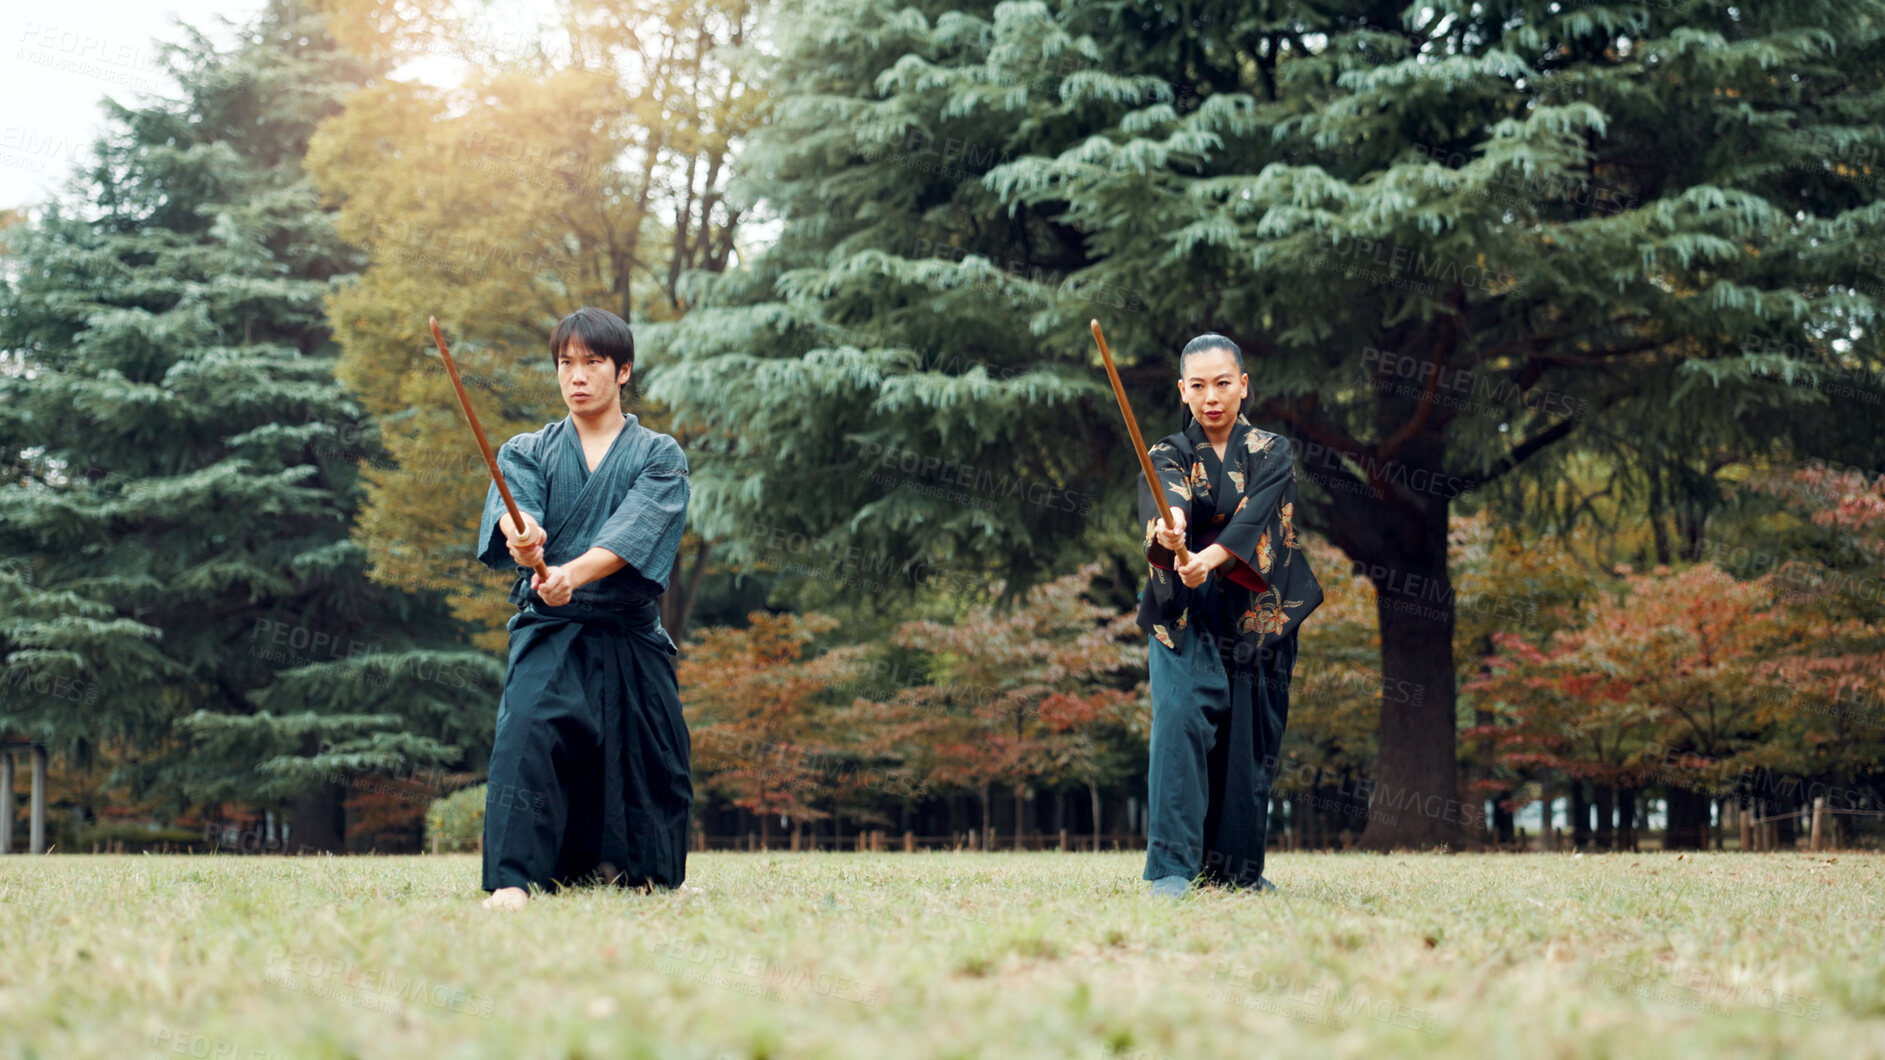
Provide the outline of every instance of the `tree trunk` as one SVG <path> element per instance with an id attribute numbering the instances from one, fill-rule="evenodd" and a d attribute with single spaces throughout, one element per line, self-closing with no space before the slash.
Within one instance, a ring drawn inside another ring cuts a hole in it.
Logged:
<path id="1" fill-rule="evenodd" d="M 1587 782 L 1578 778 L 1571 778 L 1569 785 L 1571 824 L 1571 841 L 1573 850 L 1584 850 L 1590 845 L 1589 805 L 1586 796 Z"/>
<path id="2" fill-rule="evenodd" d="M 703 539 L 698 544 L 693 568 L 683 576 L 683 557 L 677 553 L 669 578 L 669 591 L 662 596 L 660 604 L 662 624 L 677 644 L 683 639 L 700 586 L 708 565 L 711 543 Z"/>
<path id="3" fill-rule="evenodd" d="M 1015 807 L 1015 814 L 1014 849 L 1018 851 L 1025 849 L 1024 840 L 1026 829 L 1025 813 L 1027 802 L 1025 785 L 1016 785 L 1014 789 Z"/>
<path id="4" fill-rule="evenodd" d="M 993 835 L 992 820 L 991 792 L 989 783 L 985 782 L 980 785 L 979 792 L 981 807 L 981 845 L 983 849 L 991 848 Z"/>
<path id="5" fill-rule="evenodd" d="M 1625 787 L 1620 790 L 1618 807 L 1620 832 L 1619 838 L 1620 848 L 1635 853 L 1638 849 L 1638 840 L 1636 828 L 1638 789 L 1633 787 Z"/>
<path id="6" fill-rule="evenodd" d="M 1671 563 L 1671 553 L 1670 542 L 1663 523 L 1665 505 L 1663 499 L 1662 478 L 1653 468 L 1648 475 L 1650 490 L 1647 508 L 1648 521 L 1652 532 L 1656 563 L 1665 566 Z"/>
<path id="7" fill-rule="evenodd" d="M 1778 850 L 1790 850 L 1794 848 L 1796 836 L 1796 824 L 1798 817 L 1784 817 L 1774 822 Z M 1777 801 L 1776 813 L 1791 813 L 1800 809 L 1797 803 L 1792 797 L 1788 797 Z"/>
<path id="8" fill-rule="evenodd" d="M 302 793 L 292 798 L 289 805 L 294 848 L 282 843 L 282 852 L 345 852 L 345 791 L 339 784 L 329 783 Z M 301 755 L 312 758 L 321 752 L 318 736 L 309 733 L 302 741 Z"/>
<path id="9" fill-rule="evenodd" d="M 1494 799 L 1493 819 L 1496 841 L 1504 846 L 1515 842 L 1514 816 L 1507 804 L 1514 794 L 1508 789 L 1497 792 Z"/>
<path id="10" fill-rule="evenodd" d="M 1371 813 L 1358 845 L 1367 850 L 1466 848 L 1479 845 L 1479 810 L 1461 804 L 1453 640 L 1456 606 L 1447 557 L 1450 504 L 1461 488 L 1502 472 L 1499 467 L 1452 468 L 1445 426 L 1452 413 L 1419 395 L 1381 392 L 1374 403 L 1371 428 L 1378 442 L 1357 443 L 1303 406 L 1265 399 L 1264 411 L 1323 435 L 1297 441 L 1300 519 L 1329 536 L 1376 588 L 1381 648 L 1381 700 Z M 1439 370 L 1462 341 L 1462 333 L 1450 316 L 1437 328 L 1409 325 L 1383 337 L 1384 350 L 1407 344 L 1406 352 Z"/>
<path id="11" fill-rule="evenodd" d="M 1597 824 L 1595 838 L 1595 844 L 1598 849 L 1607 851 L 1616 849 L 1616 839 L 1614 827 L 1615 799 L 1615 789 L 1607 784 L 1594 783 L 1595 802 L 1597 810 Z"/>
<path id="12" fill-rule="evenodd" d="M 327 784 L 295 797 L 289 802 L 292 827 L 293 851 L 345 853 L 344 791 L 338 784 Z M 284 852 L 291 849 L 284 844 Z"/>
<path id="13" fill-rule="evenodd" d="M 1377 591 L 1377 607 L 1382 643 L 1383 692 L 1380 717 L 1374 805 L 1388 812 L 1371 814 L 1358 846 L 1368 850 L 1454 848 L 1472 846 L 1467 835 L 1478 814 L 1459 804 L 1453 651 L 1454 598 L 1446 563 L 1446 504 L 1438 501 L 1428 506 L 1423 550 L 1407 549 L 1391 563 L 1367 568 Z"/>
<path id="14" fill-rule="evenodd" d="M 1306 849 L 1321 849 L 1327 832 L 1326 820 L 1317 809 L 1320 804 L 1320 767 L 1309 789 L 1298 797 L 1298 816 L 1300 823 L 1298 830 L 1299 846 Z"/>
<path id="15" fill-rule="evenodd" d="M 1667 829 L 1664 846 L 1668 850 L 1705 850 L 1709 815 L 1709 799 L 1708 795 L 1672 785 L 1666 789 L 1667 805 Z"/>
<path id="16" fill-rule="evenodd" d="M 1541 785 L 1541 823 L 1539 841 L 1540 852 L 1551 852 L 1555 848 L 1553 832 L 1554 802 L 1554 793 L 1548 780 L 1542 780 Z"/>
<path id="17" fill-rule="evenodd" d="M 1090 798 L 1092 817 L 1092 824 L 1093 850 L 1097 853 L 1100 849 L 1100 839 L 1102 828 L 1102 807 L 1100 793 L 1096 783 L 1089 781 L 1088 785 Z"/>

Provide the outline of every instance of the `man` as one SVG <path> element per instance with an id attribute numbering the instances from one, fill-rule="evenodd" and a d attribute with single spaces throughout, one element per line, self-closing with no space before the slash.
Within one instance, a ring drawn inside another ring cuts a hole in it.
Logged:
<path id="1" fill-rule="evenodd" d="M 660 623 L 658 604 L 682 537 L 689 491 L 686 456 L 673 438 L 644 427 L 622 409 L 622 390 L 632 375 L 635 342 L 627 322 L 603 309 L 582 308 L 561 320 L 549 345 L 567 418 L 506 441 L 496 456 L 525 524 L 517 528 L 492 485 L 479 530 L 479 559 L 497 569 L 521 568 L 510 598 L 520 609 L 509 621 L 510 652 L 489 773 L 483 853 L 485 908 L 521 909 L 530 891 L 590 880 L 649 888 L 679 886 L 684 878 L 687 830 L 692 802 L 689 736 L 682 716 L 673 660 L 678 650 Z M 549 566 L 547 579 L 530 571 L 540 559 Z"/>
<path id="2" fill-rule="evenodd" d="M 1299 626 L 1323 601 L 1323 593 L 1296 538 L 1293 457 L 1288 439 L 1254 428 L 1245 417 L 1250 387 L 1240 348 L 1222 335 L 1206 334 L 1193 339 L 1180 354 L 1178 387 L 1186 410 L 1184 429 L 1151 447 L 1149 454 L 1172 505 L 1174 528 L 1165 528 L 1149 485 L 1141 481 L 1139 493 L 1149 577 L 1138 621 L 1150 639 L 1149 675 L 1153 712 L 1150 739 L 1148 849 L 1144 874 L 1154 894 L 1179 898 L 1196 883 L 1273 890 L 1263 875 L 1271 785 L 1280 753 Z"/>

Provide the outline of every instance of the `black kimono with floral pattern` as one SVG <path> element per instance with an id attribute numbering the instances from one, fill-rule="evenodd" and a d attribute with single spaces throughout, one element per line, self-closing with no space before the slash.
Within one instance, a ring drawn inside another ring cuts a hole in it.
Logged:
<path id="1" fill-rule="evenodd" d="M 1229 626 L 1217 631 L 1219 652 L 1227 664 L 1248 670 L 1269 646 L 1291 635 L 1323 601 L 1323 592 L 1298 542 L 1294 523 L 1296 495 L 1292 446 L 1287 438 L 1252 427 L 1240 413 L 1220 462 L 1198 421 L 1152 446 L 1149 453 L 1171 503 L 1187 512 L 1187 549 L 1194 553 L 1216 543 L 1236 557 L 1212 573 L 1221 579 Z M 1184 586 L 1175 573 L 1175 556 L 1155 540 L 1158 506 L 1148 484 L 1140 480 L 1139 509 L 1150 576 L 1137 619 L 1141 629 L 1165 647 L 1176 651 L 1174 637 L 1189 628 L 1196 616 L 1195 591 Z"/>
<path id="2" fill-rule="evenodd" d="M 1279 761 L 1299 624 L 1321 604 L 1324 595 L 1296 538 L 1293 458 L 1288 439 L 1254 428 L 1240 415 L 1220 460 L 1197 422 L 1151 447 L 1151 459 L 1173 505 L 1187 512 L 1187 547 L 1193 554 L 1217 543 L 1232 555 L 1196 588 L 1185 587 L 1174 570 L 1174 556 L 1154 539 L 1158 511 L 1149 486 L 1141 482 L 1139 506 L 1150 578 L 1141 599 L 1140 625 L 1154 642 L 1148 668 L 1153 705 L 1149 771 L 1146 880 L 1173 878 L 1248 887 L 1262 882 L 1271 786 Z"/>

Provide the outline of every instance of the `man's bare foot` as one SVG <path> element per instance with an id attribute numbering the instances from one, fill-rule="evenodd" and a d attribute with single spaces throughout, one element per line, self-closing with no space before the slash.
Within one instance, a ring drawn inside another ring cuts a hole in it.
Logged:
<path id="1" fill-rule="evenodd" d="M 515 887 L 499 888 L 483 901 L 483 908 L 491 910 L 513 910 L 525 908 L 529 896 L 525 890 Z"/>

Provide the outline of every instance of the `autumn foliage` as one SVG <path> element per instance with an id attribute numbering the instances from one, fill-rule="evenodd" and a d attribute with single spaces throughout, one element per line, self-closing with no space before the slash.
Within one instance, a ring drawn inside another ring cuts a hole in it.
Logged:
<path id="1" fill-rule="evenodd" d="M 836 621 L 824 615 L 774 615 L 755 611 L 744 629 L 717 627 L 700 631 L 678 667 L 693 744 L 695 769 L 712 790 L 767 822 L 779 815 L 803 821 L 828 816 L 823 806 L 838 782 L 829 764 L 847 759 L 846 736 L 832 725 L 832 693 L 856 679 L 862 646 L 813 650 L 815 639 L 836 627 Z"/>
<path id="2" fill-rule="evenodd" d="M 830 616 L 751 614 L 747 627 L 699 630 L 681 664 L 680 679 L 693 736 L 697 784 L 760 817 L 767 831 L 778 816 L 794 825 L 825 819 L 846 803 L 893 802 L 961 792 L 981 797 L 985 827 L 991 785 L 1077 787 L 1095 791 L 1127 770 L 1135 737 L 1142 748 L 1148 709 L 1142 682 L 1145 647 L 1130 614 L 1116 614 L 1084 597 L 1097 566 L 1030 590 L 1018 607 L 976 606 L 952 625 L 924 619 L 900 623 L 888 646 L 822 644 L 839 624 Z M 882 693 L 873 677 L 889 671 L 902 676 L 901 686 Z M 886 650 L 909 662 L 889 667 L 869 656 Z"/>
<path id="3" fill-rule="evenodd" d="M 1810 468 L 1754 477 L 1748 491 L 1774 498 L 1802 525 L 1824 533 L 1790 538 L 1767 535 L 1767 546 L 1712 549 L 1712 558 L 1681 570 L 1660 566 L 1644 574 L 1620 567 L 1606 583 L 1593 586 L 1571 622 L 1546 635 L 1493 631 L 1485 673 L 1467 685 L 1468 693 L 1497 708 L 1496 717 L 1470 733 L 1492 744 L 1507 778 L 1482 781 L 1482 794 L 1518 778 L 1556 776 L 1629 792 L 1657 785 L 1668 796 L 1673 826 L 1682 806 L 1712 796 L 1748 805 L 1797 804 L 1800 791 L 1833 792 L 1847 809 L 1872 803 L 1865 786 L 1885 747 L 1885 644 L 1875 562 L 1885 551 L 1885 479 Z M 1706 821 L 1706 803 L 1693 809 L 1697 822 Z"/>

